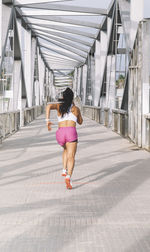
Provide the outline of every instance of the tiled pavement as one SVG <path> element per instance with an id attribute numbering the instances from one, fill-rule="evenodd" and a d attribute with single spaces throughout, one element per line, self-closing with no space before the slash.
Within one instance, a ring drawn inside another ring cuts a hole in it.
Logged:
<path id="1" fill-rule="evenodd" d="M 18 133 L 5 140 L 0 150 L 0 252 L 150 252 L 150 153 L 142 150 L 138 150 L 134 145 L 111 131 L 93 121 L 85 119 L 83 125 L 78 127 L 79 139 L 78 150 L 76 158 L 76 164 L 73 176 L 73 190 L 66 190 L 64 180 L 61 176 L 61 156 L 62 148 L 56 143 L 55 136 L 55 132 L 57 127 L 55 119 L 52 132 L 48 132 L 45 126 L 44 116 L 42 116 L 28 126 L 22 129 Z"/>

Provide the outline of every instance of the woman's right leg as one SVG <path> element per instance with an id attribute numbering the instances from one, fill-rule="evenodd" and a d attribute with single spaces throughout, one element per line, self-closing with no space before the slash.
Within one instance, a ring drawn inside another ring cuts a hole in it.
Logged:
<path id="1" fill-rule="evenodd" d="M 63 166 L 62 176 L 66 176 L 67 174 L 67 152 L 66 145 L 64 145 L 63 148 L 64 148 L 62 156 Z"/>

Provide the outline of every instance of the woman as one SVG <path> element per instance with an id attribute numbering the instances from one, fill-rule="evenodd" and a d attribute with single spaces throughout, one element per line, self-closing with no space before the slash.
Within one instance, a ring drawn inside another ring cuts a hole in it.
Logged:
<path id="1" fill-rule="evenodd" d="M 81 125 L 83 121 L 81 114 L 80 109 L 74 105 L 73 101 L 74 95 L 71 89 L 67 88 L 63 93 L 63 98 L 60 103 L 56 104 L 48 104 L 46 108 L 46 118 L 48 130 L 51 130 L 51 126 L 52 124 L 49 118 L 50 118 L 50 110 L 57 110 L 58 124 L 58 129 L 56 132 L 56 139 L 59 144 L 64 148 L 63 153 L 63 169 L 62 176 L 65 176 L 65 181 L 67 189 L 72 189 L 72 182 L 71 177 L 73 172 L 75 160 L 75 156 L 77 148 L 78 137 L 76 129 L 76 123 L 80 124 Z"/>

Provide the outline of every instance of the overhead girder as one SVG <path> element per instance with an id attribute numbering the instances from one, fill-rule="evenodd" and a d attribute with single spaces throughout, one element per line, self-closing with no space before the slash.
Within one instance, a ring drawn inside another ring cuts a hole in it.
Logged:
<path id="1" fill-rule="evenodd" d="M 88 14 L 102 15 L 107 16 L 107 11 L 106 9 L 96 8 L 85 7 L 77 6 L 61 5 L 62 4 L 57 5 L 53 4 L 47 4 L 49 3 L 45 4 L 37 3 L 35 4 L 27 4 L 26 3 L 25 8 L 39 9 L 42 10 L 55 10 L 62 11 L 73 12 L 77 13 L 81 15 L 81 13 Z M 22 8 L 23 7 L 22 4 L 16 4 L 15 6 Z"/>
<path id="2" fill-rule="evenodd" d="M 87 57 L 84 57 L 76 53 L 72 50 L 69 50 L 71 49 L 64 46 L 65 45 L 61 46 L 58 46 L 56 43 L 52 42 L 50 43 L 52 44 L 59 47 L 60 49 L 63 48 L 61 49 L 66 50 L 62 52 L 66 53 L 64 52 L 69 53 L 67 52 L 71 53 L 70 56 L 71 57 L 74 59 L 76 59 L 79 60 L 77 59 L 81 60 L 82 63 L 82 61 L 85 62 Z M 42 42 L 40 42 L 40 45 L 42 45 Z"/>
<path id="3" fill-rule="evenodd" d="M 55 78 L 55 82 L 59 82 L 63 81 L 72 82 L 74 80 L 72 79 L 64 79 L 66 78 L 62 79 L 59 79 Z"/>
<path id="4" fill-rule="evenodd" d="M 71 84 L 69 85 L 73 84 L 73 80 L 72 82 L 64 82 L 66 81 L 59 82 L 55 82 L 55 79 L 54 81 L 56 85 L 61 85 L 62 83 L 62 85 L 66 84 L 68 85 Z"/>
<path id="5" fill-rule="evenodd" d="M 79 50 L 67 45 L 61 43 L 54 40 L 53 40 L 46 38 L 45 38 L 41 36 L 37 35 L 37 37 L 42 39 L 55 45 L 68 51 L 73 52 L 73 53 L 78 55 L 86 59 L 87 57 L 87 53 L 85 53 Z"/>
<path id="6" fill-rule="evenodd" d="M 77 63 L 69 60 L 61 60 L 56 58 L 52 58 L 45 56 L 44 57 L 45 59 L 51 61 L 60 62 L 66 64 L 64 63 L 75 64 Z"/>
<path id="7" fill-rule="evenodd" d="M 59 80 L 55 80 L 55 83 L 72 83 L 72 80 L 63 80 L 57 81 Z"/>
<path id="8" fill-rule="evenodd" d="M 56 74 L 57 74 L 57 76 L 68 76 L 69 73 L 72 72 L 72 69 L 61 69 L 61 71 L 57 69 L 53 69 L 53 71 L 56 77 Z M 68 73 L 66 73 L 66 71 L 68 71 Z M 65 73 L 64 72 L 65 72 Z"/>
<path id="9" fill-rule="evenodd" d="M 76 65 L 77 63 L 78 62 L 65 61 L 61 61 L 57 59 L 45 57 L 45 61 L 46 60 L 50 62 L 56 62 L 65 64 Z"/>
<path id="10" fill-rule="evenodd" d="M 90 49 L 91 48 L 86 46 L 86 49 L 83 45 L 82 47 L 82 44 L 78 44 L 73 42 L 66 39 L 60 38 L 59 36 L 57 37 L 49 35 L 44 35 L 41 33 L 40 32 L 36 32 L 37 35 L 47 36 L 46 37 L 54 40 L 65 44 L 73 47 L 80 50 L 85 52 L 88 53 L 89 53 Z"/>
<path id="11" fill-rule="evenodd" d="M 76 67 L 80 67 L 82 65 L 86 62 L 87 56 L 97 37 L 99 30 L 101 27 L 100 23 L 91 22 L 83 20 L 79 20 L 67 17 L 70 15 L 69 13 L 65 14 L 67 16 L 58 16 L 56 12 L 56 16 L 50 15 L 44 14 L 45 10 L 59 11 L 64 15 L 63 11 L 73 13 L 82 16 L 82 14 L 85 16 L 91 15 L 90 16 L 100 15 L 107 16 L 107 10 L 94 8 L 89 8 L 76 6 L 48 4 L 44 3 L 37 3 L 33 4 L 15 4 L 17 10 L 19 8 L 19 17 L 23 17 L 23 22 L 27 27 L 33 31 L 33 36 L 37 37 L 39 49 L 44 61 L 52 71 L 54 74 L 54 82 L 60 87 L 64 87 L 64 84 L 72 85 L 73 81 L 71 77 L 66 73 L 61 72 L 64 71 L 68 71 L 72 72 Z M 43 14 L 30 14 L 32 9 L 43 10 Z M 93 28 L 92 32 L 87 31 L 82 27 Z M 23 13 L 24 8 L 30 9 L 30 12 Z M 62 26 L 58 23 L 68 24 L 68 27 Z M 54 22 L 57 24 L 48 24 L 48 20 Z M 51 47 L 49 46 L 47 42 L 51 42 Z M 39 20 L 40 24 L 36 23 L 36 20 Z M 44 19 L 47 24 L 43 24 Z M 60 74 L 58 79 L 58 73 Z M 62 84 L 61 86 L 58 84 Z"/>
<path id="12" fill-rule="evenodd" d="M 60 66 L 58 67 L 62 66 L 61 67 L 65 66 L 66 68 L 66 66 L 69 67 L 73 68 L 73 69 L 79 65 L 77 64 L 74 65 L 70 64 L 63 64 L 65 63 L 61 64 L 63 63 L 53 62 L 48 62 L 50 61 L 46 62 L 51 66 L 56 65 L 57 67 Z"/>
<path id="13" fill-rule="evenodd" d="M 65 18 L 61 16 L 51 16 L 37 15 L 33 15 L 31 16 L 27 14 L 22 14 L 22 17 L 25 17 L 37 19 L 51 21 L 53 21 L 61 23 L 65 23 L 72 24 L 78 26 L 83 26 L 99 29 L 101 28 L 101 25 L 97 23 L 78 20 L 68 19 L 70 18 Z"/>
<path id="14" fill-rule="evenodd" d="M 62 86 L 62 85 L 55 85 L 55 87 L 60 87 L 60 88 L 64 88 L 70 86 L 70 85 L 64 85 Z M 72 85 L 71 86 L 72 86 Z"/>
<path id="15" fill-rule="evenodd" d="M 87 32 L 73 29 L 73 28 L 64 27 L 57 25 L 45 25 L 47 24 L 43 25 L 41 23 L 40 27 L 44 27 L 43 28 L 43 31 L 48 31 L 47 29 L 53 30 L 55 31 L 56 30 L 67 33 L 75 34 L 78 35 L 90 38 L 95 39 L 97 38 L 97 34 L 99 30 L 96 29 L 97 32 L 94 34 L 90 32 Z M 39 25 L 38 26 L 37 24 L 35 25 L 39 27 Z M 48 28 L 46 29 L 44 28 Z"/>
<path id="16" fill-rule="evenodd" d="M 41 48 L 43 47 L 44 48 L 51 51 L 55 51 L 57 53 L 61 55 L 67 56 L 77 61 L 78 62 L 86 63 L 85 62 L 86 60 L 80 56 L 70 54 L 67 52 L 62 51 L 57 49 L 53 49 L 49 47 L 47 46 L 49 45 L 44 45 L 41 43 L 39 43 Z"/>
<path id="17" fill-rule="evenodd" d="M 90 47 L 88 46 L 82 45 L 81 43 L 77 43 L 66 39 L 65 38 L 61 38 L 58 36 L 44 34 L 38 31 L 36 31 L 36 33 L 37 35 L 46 36 L 46 37 L 51 39 L 65 44 L 73 47 L 80 50 L 85 52 L 88 53 L 89 53 L 90 49 Z"/>
<path id="18" fill-rule="evenodd" d="M 57 61 L 53 60 L 46 59 L 46 61 L 52 64 L 53 63 L 61 65 L 64 65 L 75 66 L 79 64 L 78 62 L 73 63 L 75 62 L 62 62 L 55 60 Z"/>
<path id="19" fill-rule="evenodd" d="M 57 73 L 57 76 L 68 76 L 68 75 L 72 71 L 72 69 L 66 69 L 64 70 L 64 69 L 61 69 L 61 71 L 57 69 L 55 69 L 53 71 L 56 77 L 56 73 Z M 68 73 L 66 73 L 66 71 L 68 71 Z M 65 72 L 65 73 L 64 73 Z"/>
<path id="20" fill-rule="evenodd" d="M 83 45 L 91 47 L 93 45 L 94 41 L 94 40 L 93 38 L 92 42 L 83 40 L 83 39 L 78 38 L 74 37 L 71 36 L 63 33 L 50 31 L 42 31 L 44 30 L 37 28 L 39 29 L 31 29 L 35 32 L 39 31 L 50 35 L 58 36 L 65 39 L 71 40 L 71 41 L 83 44 Z"/>
<path id="21" fill-rule="evenodd" d="M 53 63 L 57 64 L 61 65 L 59 64 L 64 65 L 68 65 L 74 67 L 79 64 L 77 63 L 63 62 L 61 62 L 54 60 L 53 61 L 46 58 L 47 59 L 45 60 L 51 64 Z"/>
<path id="22" fill-rule="evenodd" d="M 72 77 L 66 76 L 67 77 L 61 76 L 63 77 L 59 76 L 60 77 L 56 76 L 55 77 L 55 81 L 68 80 L 72 80 Z"/>
<path id="23" fill-rule="evenodd" d="M 59 60 L 60 58 L 60 60 L 64 60 L 74 62 L 76 62 L 76 60 L 75 60 L 63 55 L 59 55 L 55 56 L 56 55 L 52 54 L 48 51 L 46 54 L 46 52 L 42 52 L 42 55 L 44 55 L 44 57 L 47 57 L 51 59 L 51 58 L 55 58 Z"/>
<path id="24" fill-rule="evenodd" d="M 45 0 L 44 1 L 40 1 L 40 5 L 42 2 L 44 4 L 49 2 L 49 3 L 64 2 L 69 1 L 73 1 L 71 0 L 51 0 L 47 1 Z M 22 1 L 21 5 L 24 6 L 25 6 L 29 4 L 36 4 L 38 2 L 36 0 L 32 0 L 32 3 L 31 2 L 27 3 L 27 0 L 23 0 L 26 2 L 24 4 Z M 21 3 L 18 3 L 18 1 L 14 0 L 7 0 L 9 2 L 9 1 L 13 2 L 13 3 L 15 6 Z M 3 1 L 7 1 L 5 0 L 3 0 Z"/>
<path id="25" fill-rule="evenodd" d="M 67 67 L 65 66 L 74 68 L 78 66 L 78 64 L 68 64 L 70 63 L 66 64 L 68 63 L 64 64 L 65 63 L 51 62 L 47 61 L 48 64 L 52 66 L 52 65 L 63 66 Z"/>

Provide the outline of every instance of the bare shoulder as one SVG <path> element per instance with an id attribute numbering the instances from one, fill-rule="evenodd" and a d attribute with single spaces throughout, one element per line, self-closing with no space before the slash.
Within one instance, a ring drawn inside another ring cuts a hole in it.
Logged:
<path id="1" fill-rule="evenodd" d="M 72 107 L 72 111 L 77 117 L 80 113 L 80 109 L 76 106 L 75 105 Z"/>
<path id="2" fill-rule="evenodd" d="M 55 110 L 59 110 L 61 104 L 57 102 L 51 103 L 51 102 L 47 104 L 47 107 L 50 109 Z"/>

